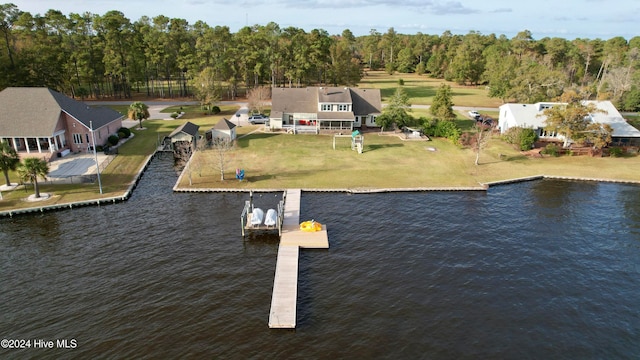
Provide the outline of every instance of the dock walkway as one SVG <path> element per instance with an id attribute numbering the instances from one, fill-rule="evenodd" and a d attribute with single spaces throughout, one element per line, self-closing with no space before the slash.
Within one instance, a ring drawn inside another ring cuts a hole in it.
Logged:
<path id="1" fill-rule="evenodd" d="M 329 248 L 326 225 L 322 226 L 322 231 L 314 232 L 304 232 L 299 229 L 300 217 L 300 203 L 301 189 L 289 189 L 287 193 L 284 208 L 284 215 L 281 238 L 278 252 L 269 320 L 269 328 L 296 328 L 297 290 L 299 248 Z"/>

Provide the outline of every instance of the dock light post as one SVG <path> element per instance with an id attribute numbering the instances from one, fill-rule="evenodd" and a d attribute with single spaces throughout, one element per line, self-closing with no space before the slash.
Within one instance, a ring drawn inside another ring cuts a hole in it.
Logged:
<path id="1" fill-rule="evenodd" d="M 93 147 L 94 156 L 96 165 L 97 174 L 100 194 L 104 194 L 103 193 L 101 182 L 100 172 L 99 165 L 96 148 L 95 135 L 94 130 L 92 125 L 92 121 L 90 121 L 90 129 L 92 137 Z"/>

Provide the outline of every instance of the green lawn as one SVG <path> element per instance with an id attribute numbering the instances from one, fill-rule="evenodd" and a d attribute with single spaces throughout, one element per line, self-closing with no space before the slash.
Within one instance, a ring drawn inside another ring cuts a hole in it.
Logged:
<path id="1" fill-rule="evenodd" d="M 394 93 L 399 86 L 398 82 L 400 78 L 405 82 L 402 87 L 409 97 L 412 104 L 419 105 L 430 105 L 437 90 L 442 83 L 450 85 L 452 89 L 453 100 L 454 106 L 483 107 L 493 107 L 497 108 L 501 103 L 500 99 L 489 98 L 487 89 L 483 86 L 465 86 L 459 85 L 453 82 L 448 82 L 444 80 L 431 78 L 427 75 L 407 74 L 399 74 L 389 75 L 383 71 L 368 71 L 359 84 L 360 88 L 380 88 L 383 102 L 384 102 Z"/>
<path id="2" fill-rule="evenodd" d="M 240 139 L 235 150 L 227 154 L 226 181 L 220 181 L 219 169 L 215 166 L 216 156 L 212 150 L 195 154 L 191 168 L 190 186 L 188 176 L 183 177 L 180 186 L 198 188 L 237 188 L 242 189 L 279 188 L 371 189 L 380 188 L 435 187 L 477 186 L 481 183 L 535 175 L 546 175 L 633 180 L 640 179 L 640 158 L 594 158 L 588 157 L 528 158 L 495 137 L 481 155 L 479 167 L 474 165 L 475 153 L 469 149 L 461 149 L 446 140 L 438 139 L 431 141 L 404 141 L 396 136 L 382 136 L 377 133 L 366 133 L 364 151 L 361 155 L 350 149 L 350 139 L 338 138 L 336 150 L 332 149 L 332 135 L 296 135 L 257 133 Z M 245 169 L 246 181 L 240 182 L 234 179 L 235 168 Z M 435 147 L 437 151 L 429 151 L 427 147 Z"/>

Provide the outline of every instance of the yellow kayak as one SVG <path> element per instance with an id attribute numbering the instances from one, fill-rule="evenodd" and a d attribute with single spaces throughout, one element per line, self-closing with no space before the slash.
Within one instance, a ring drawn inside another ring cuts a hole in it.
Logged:
<path id="1" fill-rule="evenodd" d="M 322 229 L 322 224 L 318 223 L 313 220 L 309 221 L 305 221 L 300 224 L 300 230 L 303 231 L 310 232 L 314 232 L 321 231 Z"/>

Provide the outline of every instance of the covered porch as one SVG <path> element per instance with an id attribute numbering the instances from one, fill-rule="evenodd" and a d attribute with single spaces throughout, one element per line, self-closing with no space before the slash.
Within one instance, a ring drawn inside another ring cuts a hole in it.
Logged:
<path id="1" fill-rule="evenodd" d="M 318 124 L 320 130 L 325 130 L 334 131 L 336 130 L 341 131 L 346 130 L 351 131 L 354 129 L 355 117 L 353 112 L 322 112 L 318 114 Z"/>
<path id="2" fill-rule="evenodd" d="M 64 131 L 61 131 L 49 137 L 0 137 L 0 141 L 7 141 L 14 150 L 19 153 L 25 153 L 29 154 L 34 153 L 38 154 L 47 153 L 54 153 L 65 149 L 67 145 Z"/>

